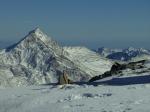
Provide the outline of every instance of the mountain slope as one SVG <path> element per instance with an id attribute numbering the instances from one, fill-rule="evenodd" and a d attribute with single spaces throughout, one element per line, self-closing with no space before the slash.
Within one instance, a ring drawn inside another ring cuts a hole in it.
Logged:
<path id="1" fill-rule="evenodd" d="M 150 60 L 150 55 L 142 54 L 144 55 L 141 55 L 131 58 L 131 61 L 135 61 L 144 60 Z"/>
<path id="2" fill-rule="evenodd" d="M 103 57 L 102 57 L 98 54 L 84 47 L 64 47 L 64 49 L 67 53 L 68 51 L 68 55 L 67 57 L 71 60 L 83 70 L 87 73 L 91 75 L 91 76 L 100 75 L 104 73 L 106 71 L 110 70 L 111 67 L 113 62 L 112 62 L 109 60 Z"/>
<path id="3" fill-rule="evenodd" d="M 118 52 L 121 52 L 123 50 L 121 49 L 113 49 L 102 47 L 100 48 L 98 48 L 97 52 L 102 55 L 106 57 L 111 54 Z"/>
<path id="4" fill-rule="evenodd" d="M 2 85 L 4 80 L 5 81 L 6 78 L 8 81 L 4 83 L 11 85 L 12 81 L 13 82 L 20 85 L 37 84 L 41 84 L 53 82 L 57 82 L 58 76 L 58 72 L 63 70 L 63 68 L 68 66 L 73 69 L 78 68 L 74 66 L 74 65 L 71 61 L 65 58 L 61 58 L 63 54 L 63 49 L 53 40 L 45 35 L 40 29 L 36 29 L 32 31 L 27 35 L 27 36 L 16 44 L 7 48 L 1 52 L 0 56 L 1 58 L 0 62 L 1 68 L 6 68 L 4 69 L 0 69 L 2 71 L 1 74 L 8 74 L 4 76 L 11 74 L 11 77 L 4 77 L 2 82 L 1 80 Z M 82 75 L 81 71 L 79 71 L 78 75 Z"/>
<path id="5" fill-rule="evenodd" d="M 103 48 L 99 48 L 97 52 L 101 55 L 102 55 L 110 59 L 120 60 L 124 61 L 128 61 L 132 59 L 132 58 L 139 57 L 143 55 L 145 55 L 150 56 L 150 51 L 146 49 L 141 48 L 137 49 L 132 47 L 130 47 L 126 49 L 110 49 L 102 47 Z"/>
<path id="6" fill-rule="evenodd" d="M 52 39 L 45 34 L 38 28 L 28 33 L 28 35 L 17 43 L 5 49 L 0 52 L 0 85 L 5 86 L 13 86 L 28 85 L 39 84 L 56 83 L 59 75 L 60 75 L 63 70 L 67 70 L 70 79 L 74 81 L 86 81 L 94 75 L 98 75 L 91 72 L 86 72 L 86 70 L 84 66 L 79 66 L 75 61 L 68 57 L 68 53 L 63 47 L 59 46 L 57 42 Z M 99 75 L 101 72 L 101 70 L 99 70 Z M 92 71 L 89 67 L 89 70 Z M 103 69 L 102 72 L 104 71 Z"/>

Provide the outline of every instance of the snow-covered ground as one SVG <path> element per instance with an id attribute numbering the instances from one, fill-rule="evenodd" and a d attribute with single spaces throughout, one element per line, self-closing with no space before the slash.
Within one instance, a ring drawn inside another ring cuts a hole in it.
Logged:
<path id="1" fill-rule="evenodd" d="M 104 80 L 100 82 L 96 82 L 90 85 L 85 84 L 69 85 L 61 86 L 63 85 L 50 85 L 32 86 L 28 87 L 10 88 L 0 88 L 0 112 L 149 112 L 150 110 L 150 77 L 148 73 L 147 74 L 139 76 L 122 77 L 111 79 L 108 81 Z"/>

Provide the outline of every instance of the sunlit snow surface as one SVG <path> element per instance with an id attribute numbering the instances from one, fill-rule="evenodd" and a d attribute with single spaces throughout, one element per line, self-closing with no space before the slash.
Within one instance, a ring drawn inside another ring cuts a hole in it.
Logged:
<path id="1" fill-rule="evenodd" d="M 90 50 L 85 47 L 64 47 L 64 49 L 67 53 L 68 51 L 68 53 L 67 57 L 71 60 L 78 66 L 88 74 L 90 74 L 92 76 L 100 75 L 107 71 L 109 71 L 113 63 L 114 62 L 112 62 L 109 60 L 103 57 L 102 57 L 98 54 Z"/>
<path id="2" fill-rule="evenodd" d="M 137 75 L 132 76 L 122 77 L 106 80 L 96 82 L 91 84 L 92 85 L 87 84 L 67 85 L 64 86 L 60 85 L 47 85 L 35 86 L 15 88 L 0 88 L 0 112 L 149 112 L 150 110 L 150 77 L 148 72 L 147 74 L 143 75 Z"/>

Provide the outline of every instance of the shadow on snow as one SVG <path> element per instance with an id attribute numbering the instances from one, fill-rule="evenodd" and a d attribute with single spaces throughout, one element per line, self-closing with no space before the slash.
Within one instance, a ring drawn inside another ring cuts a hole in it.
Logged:
<path id="1" fill-rule="evenodd" d="M 105 85 L 120 86 L 130 85 L 139 84 L 145 84 L 150 83 L 150 75 L 145 75 L 143 76 L 139 76 L 125 77 L 117 78 L 113 78 L 109 80 L 102 81 L 100 80 L 96 82 L 88 83 L 84 83 L 80 82 L 76 84 L 80 84 L 83 85 L 81 84 L 95 85 L 95 86 L 100 85 Z"/>
<path id="2" fill-rule="evenodd" d="M 75 82 L 72 84 L 82 85 L 86 84 L 87 85 L 92 85 L 96 86 L 101 85 L 105 85 L 120 86 L 130 85 L 139 84 L 145 84 L 150 83 L 150 75 L 145 75 L 143 76 L 138 76 L 126 77 L 122 77 L 114 78 L 106 80 L 99 80 L 96 82 L 88 83 L 90 82 Z M 47 85 L 58 85 L 55 83 L 51 83 L 49 84 L 44 84 Z"/>

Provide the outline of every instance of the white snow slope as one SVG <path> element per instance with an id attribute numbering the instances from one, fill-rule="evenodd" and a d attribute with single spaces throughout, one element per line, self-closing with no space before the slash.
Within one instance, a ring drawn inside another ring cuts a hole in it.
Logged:
<path id="1" fill-rule="evenodd" d="M 109 71 L 113 63 L 114 62 L 112 62 L 109 60 L 101 56 L 97 53 L 90 50 L 85 47 L 63 47 L 64 49 L 64 51 L 68 52 L 68 53 L 67 57 L 72 61 L 78 66 L 79 66 L 80 69 L 85 71 L 86 73 L 91 75 L 92 76 L 96 76 L 102 74 L 107 71 Z"/>
<path id="2" fill-rule="evenodd" d="M 35 86 L 19 88 L 1 88 L 0 91 L 0 112 L 149 112 L 150 110 L 150 105 L 149 107 L 150 101 L 150 84 L 146 84 L 126 85 L 122 86 L 116 85 L 117 86 L 111 85 L 95 85 L 97 86 L 82 84 L 84 85 L 74 85 L 56 86 L 51 85 L 47 86 Z"/>

